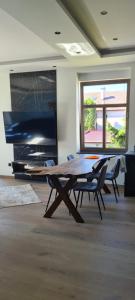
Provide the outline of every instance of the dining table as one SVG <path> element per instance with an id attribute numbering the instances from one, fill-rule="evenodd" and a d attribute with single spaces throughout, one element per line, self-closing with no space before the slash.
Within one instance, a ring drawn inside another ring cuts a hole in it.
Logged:
<path id="1" fill-rule="evenodd" d="M 35 167 L 29 170 L 27 170 L 27 173 L 33 176 L 35 175 L 42 176 L 46 176 L 51 179 L 52 182 L 57 191 L 57 195 L 52 203 L 45 213 L 44 216 L 46 218 L 51 218 L 54 213 L 62 201 L 64 202 L 68 209 L 70 214 L 72 215 L 76 222 L 80 223 L 84 223 L 85 222 L 83 218 L 78 210 L 71 200 L 69 191 L 71 191 L 75 185 L 77 181 L 77 179 L 93 172 L 94 165 L 99 162 L 100 162 L 101 166 L 105 164 L 107 160 L 111 159 L 115 155 L 104 155 L 94 156 L 90 155 L 86 156 L 85 155 L 82 157 L 76 158 L 61 164 L 51 167 Z M 61 178 L 63 177 L 67 179 L 65 184 L 63 186 Z"/>

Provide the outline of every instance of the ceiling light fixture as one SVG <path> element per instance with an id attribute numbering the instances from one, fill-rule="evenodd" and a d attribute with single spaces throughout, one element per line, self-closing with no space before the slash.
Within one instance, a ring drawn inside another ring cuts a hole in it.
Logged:
<path id="1" fill-rule="evenodd" d="M 102 16 L 103 14 L 103 16 L 108 14 L 108 11 L 104 10 L 103 9 L 100 13 Z"/>
<path id="2" fill-rule="evenodd" d="M 82 56 L 91 55 L 95 53 L 94 49 L 91 47 L 89 43 L 57 43 L 59 44 L 55 44 L 62 49 L 63 49 L 69 54 L 72 56 Z"/>
<path id="3" fill-rule="evenodd" d="M 56 35 L 60 35 L 62 33 L 59 31 L 55 31 L 55 33 Z"/>

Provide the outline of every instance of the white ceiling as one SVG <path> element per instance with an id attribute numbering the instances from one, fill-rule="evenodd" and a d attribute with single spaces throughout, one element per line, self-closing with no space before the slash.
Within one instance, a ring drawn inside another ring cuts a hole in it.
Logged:
<path id="1" fill-rule="evenodd" d="M 0 9 L 0 37 L 1 41 L 0 46 L 0 62 L 3 62 L 15 60 L 27 59 L 31 58 L 48 56 L 49 57 L 59 55 L 58 51 L 48 44 L 43 40 L 27 28 L 12 17 Z"/>
<path id="2" fill-rule="evenodd" d="M 135 11 L 135 1 L 133 0 L 112 0 L 114 1 L 108 0 L 93 0 L 84 0 L 85 5 L 86 5 L 89 12 L 92 16 L 105 42 L 106 46 L 110 48 L 121 47 L 128 47 L 135 46 Z M 103 10 L 109 11 L 108 12 L 107 16 L 103 16 L 99 13 Z M 118 37 L 118 41 L 113 41 L 113 37 Z"/>
<path id="3" fill-rule="evenodd" d="M 50 68 L 57 66 L 75 67 L 96 65 L 112 63 L 129 62 L 135 61 L 135 22 L 134 20 L 135 4 L 134 0 L 78 0 L 0 0 L 0 69 L 14 69 L 14 71 L 19 71 Z M 93 55 L 72 57 L 57 46 L 57 43 L 89 43 L 95 51 Z M 103 10 L 109 11 L 107 15 L 103 16 L 99 13 Z M 55 35 L 54 31 L 60 31 L 61 35 Z M 118 38 L 118 41 L 113 41 L 114 36 Z"/>

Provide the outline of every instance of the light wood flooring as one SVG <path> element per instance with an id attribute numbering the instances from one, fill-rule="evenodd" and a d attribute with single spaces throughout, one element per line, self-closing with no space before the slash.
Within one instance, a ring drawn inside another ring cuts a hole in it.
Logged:
<path id="1" fill-rule="evenodd" d="M 118 204 L 116 204 L 113 196 L 105 196 L 106 212 L 103 211 L 103 221 L 100 220 L 96 204 L 91 198 L 91 203 L 89 203 L 86 195 L 83 205 L 79 210 L 86 222 L 85 224 L 77 224 L 69 214 L 67 209 L 64 204 L 59 207 L 52 219 L 44 219 L 43 216 L 45 207 L 44 203 L 0 209 L 0 300 L 68 300 L 72 299 L 81 300 L 135 300 L 135 198 L 124 198 L 122 189 Z M 46 184 L 12 179 L 0 178 L 0 186 L 23 184 L 30 183 L 42 201 L 46 202 L 49 190 Z"/>

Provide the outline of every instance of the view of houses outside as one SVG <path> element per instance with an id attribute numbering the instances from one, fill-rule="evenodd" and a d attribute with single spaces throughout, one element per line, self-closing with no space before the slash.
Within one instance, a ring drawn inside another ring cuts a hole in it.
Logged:
<path id="1" fill-rule="evenodd" d="M 103 147 L 103 110 L 103 106 L 105 106 L 105 134 L 106 148 L 125 148 L 126 138 L 126 106 L 122 106 L 127 103 L 127 83 L 120 83 L 116 84 L 92 85 L 84 86 L 84 105 L 97 105 L 93 107 L 89 107 L 84 109 L 84 141 L 85 147 Z M 115 107 L 116 104 L 121 105 Z M 99 107 L 100 104 L 102 107 Z"/>

